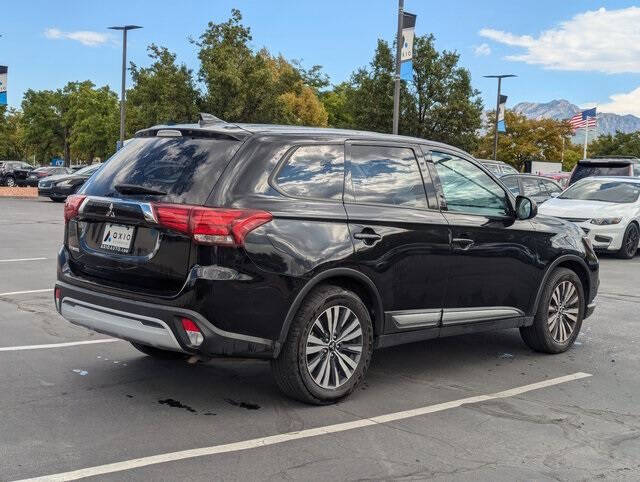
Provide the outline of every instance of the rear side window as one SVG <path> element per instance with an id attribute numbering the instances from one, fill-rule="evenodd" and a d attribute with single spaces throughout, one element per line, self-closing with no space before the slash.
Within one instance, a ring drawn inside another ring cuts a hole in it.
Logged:
<path id="1" fill-rule="evenodd" d="M 298 147 L 277 172 L 275 183 L 285 194 L 295 197 L 342 201 L 344 180 L 344 147 L 340 145 L 310 145 Z"/>
<path id="2" fill-rule="evenodd" d="M 524 178 L 521 180 L 523 188 L 524 196 L 533 197 L 546 196 L 547 192 L 541 180 L 534 178 Z"/>
<path id="3" fill-rule="evenodd" d="M 422 178 L 413 149 L 400 147 L 353 145 L 350 148 L 350 172 L 356 203 L 363 204 L 374 203 L 416 208 L 427 208 L 426 196 Z"/>
<path id="4" fill-rule="evenodd" d="M 505 177 L 507 178 L 502 178 L 501 180 L 510 191 L 515 195 L 520 195 L 520 190 L 518 180 L 516 177 Z"/>
<path id="5" fill-rule="evenodd" d="M 153 200 L 161 200 L 169 202 L 203 205 L 226 166 L 241 144 L 239 141 L 212 138 L 175 137 L 169 138 L 157 137 L 134 138 L 119 151 L 115 153 L 89 181 L 82 190 L 82 194 L 111 197 L 122 197 L 115 187 L 120 184 L 128 184 L 165 192 L 164 196 L 153 196 Z M 135 197 L 145 197 L 140 194 Z"/>
<path id="6" fill-rule="evenodd" d="M 562 191 L 562 189 L 554 183 L 546 180 L 541 181 L 549 194 L 558 193 Z"/>

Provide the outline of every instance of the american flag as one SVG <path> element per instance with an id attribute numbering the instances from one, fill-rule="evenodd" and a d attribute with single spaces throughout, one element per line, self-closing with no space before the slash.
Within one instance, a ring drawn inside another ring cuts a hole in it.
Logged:
<path id="1" fill-rule="evenodd" d="M 596 114 L 596 107 L 591 109 L 585 110 L 578 113 L 569 119 L 569 122 L 574 132 L 579 128 L 592 127 L 596 127 L 597 123 Z"/>

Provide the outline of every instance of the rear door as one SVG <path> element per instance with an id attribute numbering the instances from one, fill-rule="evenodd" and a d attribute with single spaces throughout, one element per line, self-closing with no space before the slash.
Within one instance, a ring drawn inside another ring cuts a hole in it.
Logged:
<path id="1" fill-rule="evenodd" d="M 359 269 L 372 279 L 380 292 L 387 315 L 385 331 L 394 331 L 438 326 L 441 318 L 449 250 L 449 235 L 447 223 L 435 204 L 435 194 L 423 156 L 418 146 L 392 143 L 360 142 L 347 142 L 347 172 L 345 186 L 345 205 Z"/>
<path id="2" fill-rule="evenodd" d="M 80 190 L 79 195 L 85 196 L 77 221 L 69 222 L 67 240 L 71 258 L 71 267 L 76 275 L 101 284 L 126 289 L 133 288 L 155 294 L 170 296 L 178 292 L 185 282 L 191 267 L 191 238 L 177 230 L 157 225 L 158 208 L 162 207 L 163 225 L 168 226 L 184 223 L 179 212 L 171 208 L 186 205 L 202 205 L 210 194 L 225 167 L 240 145 L 239 141 L 226 139 L 183 137 L 135 138 L 112 157 Z"/>
<path id="3" fill-rule="evenodd" d="M 430 152 L 437 175 L 439 192 L 443 200 L 443 213 L 452 228 L 452 251 L 449 260 L 449 278 L 444 304 L 443 327 L 473 321 L 481 322 L 490 319 L 519 316 L 528 311 L 540 282 L 540 273 L 536 256 L 536 234 L 530 222 L 518 220 L 512 215 L 511 201 L 504 188 L 475 163 L 457 153 L 436 149 Z"/>

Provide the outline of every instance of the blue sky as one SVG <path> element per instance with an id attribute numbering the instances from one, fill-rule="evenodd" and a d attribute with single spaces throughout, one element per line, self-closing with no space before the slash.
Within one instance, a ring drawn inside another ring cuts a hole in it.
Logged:
<path id="1" fill-rule="evenodd" d="M 145 46 L 153 42 L 176 52 L 180 61 L 197 71 L 196 52 L 187 37 L 197 37 L 210 21 L 221 22 L 227 18 L 232 7 L 239 8 L 252 31 L 254 48 L 266 47 L 273 53 L 281 53 L 289 59 L 302 59 L 304 65 L 321 64 L 334 83 L 346 80 L 354 69 L 370 62 L 377 38 L 394 39 L 397 0 L 255 1 L 251 0 L 181 1 L 76 1 L 4 0 L 0 35 L 0 64 L 9 65 L 8 97 L 10 106 L 18 106 L 26 89 L 51 89 L 63 86 L 68 81 L 89 79 L 98 85 L 108 85 L 119 92 L 121 53 L 120 36 L 105 27 L 127 23 L 143 25 L 144 29 L 130 33 L 128 59 L 140 65 L 149 64 Z M 541 0 L 525 2 L 405 0 L 405 9 L 417 15 L 416 34 L 435 33 L 438 48 L 459 51 L 461 64 L 470 70 L 474 87 L 480 90 L 487 109 L 494 107 L 496 82 L 481 76 L 496 73 L 514 73 L 520 77 L 506 80 L 502 91 L 509 95 L 508 106 L 523 101 L 543 102 L 562 97 L 583 106 L 596 103 L 605 111 L 640 114 L 640 12 L 631 1 L 591 1 Z"/>

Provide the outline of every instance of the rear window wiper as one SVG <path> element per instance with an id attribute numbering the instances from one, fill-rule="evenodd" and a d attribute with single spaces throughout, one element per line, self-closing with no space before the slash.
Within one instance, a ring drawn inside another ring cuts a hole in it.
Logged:
<path id="1" fill-rule="evenodd" d="M 118 184 L 113 187 L 120 193 L 123 194 L 137 194 L 160 195 L 166 195 L 167 192 L 159 190 L 138 185 L 130 184 Z"/>

